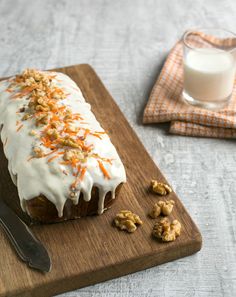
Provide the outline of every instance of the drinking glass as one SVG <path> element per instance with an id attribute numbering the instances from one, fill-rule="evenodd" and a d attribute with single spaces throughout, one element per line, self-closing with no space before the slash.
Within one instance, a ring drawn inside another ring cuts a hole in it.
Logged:
<path id="1" fill-rule="evenodd" d="M 222 29 L 199 29 L 186 31 L 183 38 L 184 57 L 183 55 L 184 78 L 183 97 L 190 104 L 209 109 L 218 109 L 224 107 L 229 101 L 231 97 L 234 85 L 235 74 L 236 46 L 236 35 L 229 31 Z"/>

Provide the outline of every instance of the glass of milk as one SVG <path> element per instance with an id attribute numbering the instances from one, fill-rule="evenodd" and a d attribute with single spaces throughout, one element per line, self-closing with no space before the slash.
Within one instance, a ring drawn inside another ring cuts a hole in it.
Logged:
<path id="1" fill-rule="evenodd" d="M 221 29 L 203 29 L 187 31 L 183 36 L 184 52 L 184 57 L 183 61 L 184 69 L 184 77 L 183 96 L 184 100 L 193 105 L 209 109 L 218 109 L 224 107 L 229 102 L 233 89 L 235 77 L 236 45 L 236 35 L 228 31 Z"/>

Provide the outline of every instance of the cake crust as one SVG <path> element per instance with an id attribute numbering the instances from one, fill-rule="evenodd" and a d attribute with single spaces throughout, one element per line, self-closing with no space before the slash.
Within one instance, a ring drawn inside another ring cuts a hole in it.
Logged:
<path id="1" fill-rule="evenodd" d="M 51 202 L 43 195 L 26 201 L 26 208 L 27 212 L 30 217 L 31 223 L 36 224 L 43 224 L 63 222 L 63 221 L 76 219 L 87 216 L 95 215 L 97 214 L 99 198 L 99 188 L 93 187 L 91 195 L 91 200 L 86 202 L 83 198 L 83 194 L 81 194 L 78 204 L 74 205 L 71 200 L 67 200 L 63 210 L 63 216 L 59 218 L 55 205 Z M 104 202 L 104 212 L 112 205 L 115 200 L 112 196 L 111 192 L 106 194 Z M 117 200 L 122 184 L 121 184 L 116 188 L 116 192 L 115 194 Z"/>

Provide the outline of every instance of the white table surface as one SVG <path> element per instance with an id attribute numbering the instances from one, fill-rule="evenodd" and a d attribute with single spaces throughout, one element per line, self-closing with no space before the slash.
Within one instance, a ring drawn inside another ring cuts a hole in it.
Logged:
<path id="1" fill-rule="evenodd" d="M 168 135 L 168 124 L 143 126 L 141 122 L 141 117 L 145 103 L 165 57 L 172 46 L 185 30 L 192 27 L 222 27 L 236 31 L 236 0 L 201 0 L 197 1 L 179 0 L 157 1 L 142 0 L 102 1 L 83 0 L 26 1 L 0 0 L 0 76 L 12 75 L 27 67 L 46 69 L 80 63 L 88 63 L 93 66 L 113 96 L 152 157 L 169 180 L 203 234 L 203 248 L 198 254 L 137 273 L 61 295 L 59 297 L 121 297 L 162 296 L 167 297 L 218 296 L 236 296 L 236 157 L 234 140 L 204 139 Z"/>

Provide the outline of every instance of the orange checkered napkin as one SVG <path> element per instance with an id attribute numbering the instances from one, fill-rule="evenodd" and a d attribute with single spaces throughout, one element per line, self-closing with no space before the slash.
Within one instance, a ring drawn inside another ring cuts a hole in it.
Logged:
<path id="1" fill-rule="evenodd" d="M 174 47 L 169 54 L 157 81 L 154 86 L 143 114 L 143 123 L 150 123 L 171 122 L 170 127 L 170 133 L 184 135 L 205 137 L 226 138 L 236 138 L 236 82 L 235 85 L 230 103 L 225 108 L 216 111 L 208 110 L 187 104 L 182 100 L 183 78 L 183 67 L 182 63 L 183 55 L 183 45 L 181 40 Z M 211 36 L 199 33 L 192 37 L 192 45 L 204 44 L 205 47 L 211 47 L 218 44 L 223 45 L 222 41 Z M 232 46 L 234 46 L 232 39 L 225 39 L 224 41 L 227 46 L 232 42 Z"/>

